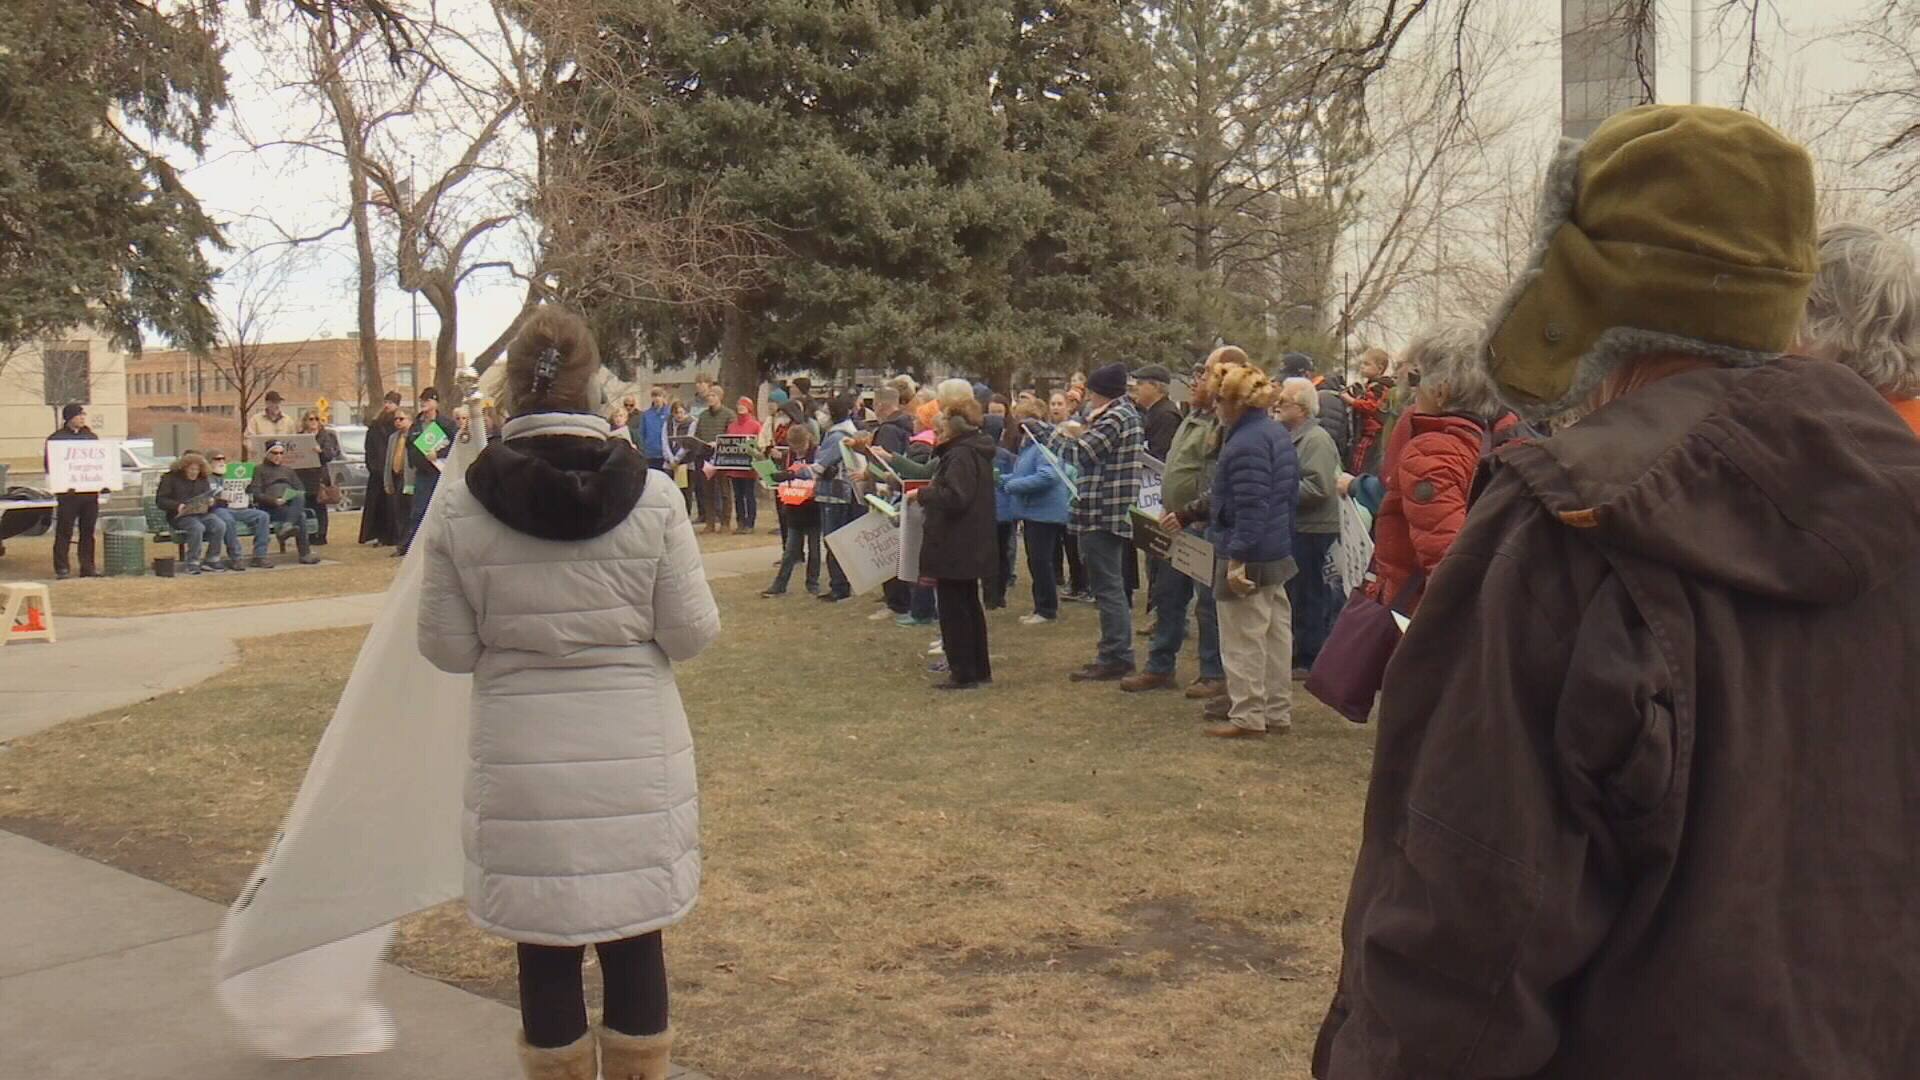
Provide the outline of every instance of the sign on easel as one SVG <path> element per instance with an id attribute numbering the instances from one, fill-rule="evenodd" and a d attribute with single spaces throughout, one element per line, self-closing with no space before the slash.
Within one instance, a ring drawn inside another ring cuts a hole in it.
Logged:
<path id="1" fill-rule="evenodd" d="M 825 537 L 826 544 L 848 579 L 852 594 L 865 593 L 894 577 L 900 562 L 901 529 L 897 528 L 888 516 L 876 513 L 863 515 Z"/>
<path id="2" fill-rule="evenodd" d="M 120 444 L 119 440 L 95 440 L 63 439 L 47 441 L 48 473 L 48 486 L 54 493 L 116 491 L 121 487 Z"/>

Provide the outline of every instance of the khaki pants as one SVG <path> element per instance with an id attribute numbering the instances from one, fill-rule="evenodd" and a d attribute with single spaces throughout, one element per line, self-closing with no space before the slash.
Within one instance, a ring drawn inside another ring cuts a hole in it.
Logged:
<path id="1" fill-rule="evenodd" d="M 1235 725 L 1246 729 L 1284 731 L 1290 728 L 1292 652 L 1292 612 L 1288 595 L 1283 585 L 1261 585 L 1249 596 L 1239 597 L 1226 588 L 1216 594 L 1220 647 L 1230 705 L 1229 718 Z"/>

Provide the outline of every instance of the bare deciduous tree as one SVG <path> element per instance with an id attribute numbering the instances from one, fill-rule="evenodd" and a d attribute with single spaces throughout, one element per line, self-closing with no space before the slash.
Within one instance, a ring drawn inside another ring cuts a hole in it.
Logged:
<path id="1" fill-rule="evenodd" d="M 270 255 L 262 251 L 247 253 L 223 273 L 225 302 L 216 309 L 218 324 L 215 347 L 196 359 L 204 368 L 202 379 L 208 374 L 230 386 L 236 400 L 242 435 L 247 435 L 255 406 L 300 363 L 309 359 L 312 338 L 293 343 L 268 341 L 283 327 L 289 308 L 289 284 L 299 266 L 296 256 L 286 254 Z"/>

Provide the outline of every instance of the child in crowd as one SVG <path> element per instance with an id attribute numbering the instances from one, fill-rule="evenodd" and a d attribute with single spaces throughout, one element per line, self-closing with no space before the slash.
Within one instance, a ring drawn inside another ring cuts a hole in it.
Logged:
<path id="1" fill-rule="evenodd" d="M 794 568 L 801 561 L 803 550 L 806 562 L 805 590 L 809 595 L 817 595 L 820 590 L 822 523 L 820 507 L 813 499 L 815 442 L 811 429 L 805 423 L 791 423 L 786 430 L 786 467 L 773 475 L 777 484 L 776 497 L 785 510 L 786 531 L 780 567 L 774 580 L 760 596 L 769 598 L 785 594 Z"/>
<path id="2" fill-rule="evenodd" d="M 1348 406 L 1354 422 L 1353 440 L 1346 466 L 1349 472 L 1356 474 L 1372 471 L 1373 448 L 1380 438 L 1384 428 L 1384 415 L 1388 405 L 1388 395 L 1395 383 L 1389 375 L 1375 375 L 1369 377 L 1359 393 L 1343 393 L 1341 398 Z"/>

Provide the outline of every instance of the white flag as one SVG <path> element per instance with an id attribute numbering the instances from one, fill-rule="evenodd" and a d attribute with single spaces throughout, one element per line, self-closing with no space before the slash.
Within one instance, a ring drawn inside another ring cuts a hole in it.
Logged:
<path id="1" fill-rule="evenodd" d="M 423 568 L 416 552 L 405 559 L 362 648 L 279 836 L 224 919 L 215 966 L 216 995 L 244 1044 L 259 1052 L 284 1059 L 374 1053 L 393 1045 L 393 1023 L 374 995 L 380 964 L 398 919 L 463 895 L 464 864 L 461 832 L 471 677 L 440 672 L 419 655 L 416 632 Z M 464 484 L 465 468 L 486 444 L 478 437 L 458 442 L 427 514 L 442 514 L 448 489 Z"/>

